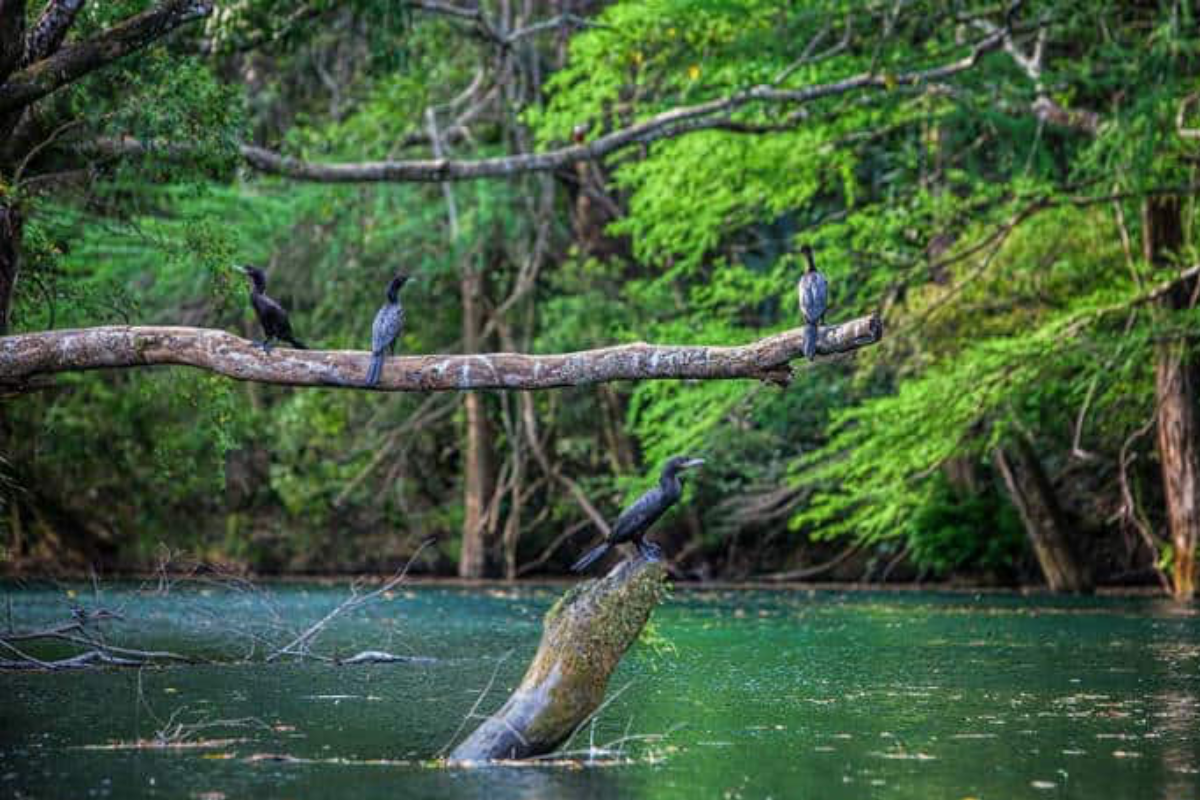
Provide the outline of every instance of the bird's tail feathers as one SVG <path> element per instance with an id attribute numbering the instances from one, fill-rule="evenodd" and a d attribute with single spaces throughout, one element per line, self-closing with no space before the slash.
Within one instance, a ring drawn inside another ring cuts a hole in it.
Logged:
<path id="1" fill-rule="evenodd" d="M 818 334 L 818 329 L 816 323 L 807 323 L 805 327 L 806 335 L 803 347 L 804 356 L 809 360 L 814 360 L 816 353 L 816 349 Z"/>
<path id="2" fill-rule="evenodd" d="M 572 565 L 571 569 L 575 572 L 581 572 L 585 570 L 595 562 L 604 556 L 611 548 L 611 544 L 607 543 L 603 543 L 589 551 Z"/>
<path id="3" fill-rule="evenodd" d="M 289 337 L 287 340 L 292 346 L 295 349 L 305 350 L 309 349 L 303 342 L 298 339 Z"/>
<path id="4" fill-rule="evenodd" d="M 374 386 L 378 383 L 382 370 L 384 362 L 384 354 L 381 352 L 373 354 L 369 370 L 366 377 L 364 386 Z"/>

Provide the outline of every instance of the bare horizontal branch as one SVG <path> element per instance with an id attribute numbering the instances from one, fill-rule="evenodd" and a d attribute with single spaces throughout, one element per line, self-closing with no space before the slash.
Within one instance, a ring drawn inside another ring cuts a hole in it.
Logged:
<path id="1" fill-rule="evenodd" d="M 806 332 L 798 327 L 743 346 L 730 347 L 657 345 L 638 343 L 564 354 L 540 355 L 505 353 L 466 355 L 417 355 L 388 358 L 377 389 L 387 391 L 439 391 L 493 389 L 535 390 L 627 380 L 692 379 L 696 380 L 755 379 L 786 385 L 792 374 L 788 363 L 802 355 Z M 0 338 L 0 385 L 20 386 L 41 375 L 87 370 L 168 365 L 191 366 L 238 380 L 284 385 L 358 388 L 367 373 L 371 354 L 359 351 L 304 351 L 278 348 L 266 354 L 251 342 L 224 331 L 183 327 L 112 326 L 22 334 Z M 816 354 L 831 357 L 878 342 L 882 337 L 882 322 L 874 315 L 820 329 Z"/>
<path id="2" fill-rule="evenodd" d="M 984 54 L 1002 46 L 1008 28 L 1000 28 L 975 44 L 966 56 L 936 67 L 892 74 L 871 71 L 833 82 L 798 88 L 782 88 L 773 84 L 764 84 L 698 104 L 672 109 L 630 126 L 602 136 L 589 143 L 563 147 L 541 153 L 526 153 L 474 160 L 426 159 L 339 163 L 311 162 L 286 156 L 262 147 L 243 145 L 241 154 L 254 169 L 298 180 L 332 183 L 353 182 L 440 182 L 511 176 L 524 173 L 555 170 L 582 161 L 599 159 L 628 146 L 697 130 L 728 127 L 730 113 L 753 103 L 776 103 L 796 106 L 857 91 L 875 89 L 918 88 L 935 83 L 972 68 Z"/>
<path id="3" fill-rule="evenodd" d="M 0 87 L 0 114 L 21 109 L 61 87 L 151 44 L 182 25 L 207 16 L 212 10 L 212 0 L 166 0 L 161 3 L 116 25 L 91 39 L 63 47 L 51 56 L 36 62 L 13 74 Z"/>

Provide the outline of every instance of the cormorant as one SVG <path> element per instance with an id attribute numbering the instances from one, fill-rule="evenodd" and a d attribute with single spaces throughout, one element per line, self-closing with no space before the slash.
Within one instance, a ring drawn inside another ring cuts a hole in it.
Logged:
<path id="1" fill-rule="evenodd" d="M 264 340 L 259 344 L 265 352 L 269 352 L 272 340 L 288 341 L 295 349 L 307 349 L 306 345 L 294 337 L 286 310 L 277 302 L 265 294 L 266 278 L 264 271 L 252 266 L 242 266 L 241 271 L 251 278 L 253 286 L 250 295 L 251 303 L 265 335 Z"/>
<path id="2" fill-rule="evenodd" d="M 602 557 L 614 546 L 622 543 L 633 542 L 641 555 L 653 562 L 661 558 L 661 547 L 644 539 L 645 532 L 681 497 L 682 489 L 679 472 L 703 465 L 705 459 L 674 456 L 665 463 L 661 475 L 659 485 L 649 490 L 622 512 L 605 541 L 588 552 L 571 567 L 573 571 L 580 572 Z"/>
<path id="3" fill-rule="evenodd" d="M 380 378 L 385 358 L 385 352 L 390 349 L 394 355 L 396 342 L 401 334 L 405 318 L 404 310 L 397 293 L 409 278 L 405 273 L 399 273 L 391 281 L 387 290 L 387 303 L 380 308 L 375 317 L 372 329 L 372 360 L 364 386 L 375 386 Z"/>
<path id="4" fill-rule="evenodd" d="M 822 322 L 827 307 L 828 285 L 825 276 L 816 269 L 812 248 L 806 243 L 801 249 L 807 261 L 807 270 L 798 282 L 799 305 L 806 324 L 807 334 L 804 346 L 804 354 L 810 361 L 815 358 L 818 333 L 818 323 Z"/>

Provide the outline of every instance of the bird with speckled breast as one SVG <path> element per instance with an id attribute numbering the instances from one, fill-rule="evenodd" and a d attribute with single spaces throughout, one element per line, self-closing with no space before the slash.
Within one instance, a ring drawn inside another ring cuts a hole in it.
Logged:
<path id="1" fill-rule="evenodd" d="M 812 247 L 806 244 L 800 248 L 807 262 L 807 269 L 798 283 L 799 306 L 805 321 L 806 335 L 804 346 L 804 356 L 810 360 L 815 359 L 818 336 L 818 324 L 822 323 L 827 308 L 828 290 L 827 278 L 816 268 Z"/>

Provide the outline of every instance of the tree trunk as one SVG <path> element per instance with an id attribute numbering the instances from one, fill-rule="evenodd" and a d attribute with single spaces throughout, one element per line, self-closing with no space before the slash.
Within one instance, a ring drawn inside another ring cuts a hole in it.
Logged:
<path id="1" fill-rule="evenodd" d="M 1053 489 L 1035 452 L 1029 442 L 1022 438 L 1009 448 L 998 448 L 994 454 L 994 462 L 1002 476 L 1011 498 L 1019 513 L 1050 591 L 1058 592 L 1090 592 L 1092 588 L 1091 576 L 1072 551 L 1065 518 L 1059 506 Z"/>
<path id="2" fill-rule="evenodd" d="M 974 458 L 969 456 L 955 456 L 943 463 L 942 468 L 944 476 L 959 498 L 969 498 L 974 497 L 980 493 L 979 472 Z"/>
<path id="3" fill-rule="evenodd" d="M 18 272 L 22 223 L 22 219 L 18 208 L 0 196 L 0 336 L 8 334 L 11 310 Z"/>
<path id="4" fill-rule="evenodd" d="M 488 575 L 487 504 L 492 492 L 494 442 L 482 396 L 475 391 L 465 395 L 466 433 L 464 455 L 464 513 L 459 575 L 466 578 L 480 578 Z M 482 273 L 469 266 L 465 266 L 460 281 L 464 353 L 481 353 L 480 333 L 483 326 L 482 292 L 483 286 Z"/>
<path id="5" fill-rule="evenodd" d="M 602 578 L 581 582 L 567 591 L 545 616 L 542 641 L 521 683 L 501 709 L 490 716 L 450 754 L 453 761 L 471 762 L 504 759 L 522 759 L 549 753 L 566 741 L 602 703 L 609 678 L 625 652 L 638 636 L 660 598 L 666 573 L 662 564 L 636 556 L 622 562 Z"/>
<path id="6" fill-rule="evenodd" d="M 1172 592 L 1177 599 L 1186 600 L 1194 598 L 1197 572 L 1196 549 L 1200 536 L 1200 422 L 1197 409 L 1200 362 L 1183 340 L 1162 340 L 1156 347 L 1156 373 L 1157 440 L 1171 544 L 1173 549 Z M 1180 202 L 1175 196 L 1147 200 L 1143 206 L 1143 247 L 1146 260 L 1157 266 L 1169 266 L 1184 244 L 1183 225 Z M 1159 298 L 1159 304 L 1168 316 L 1193 306 L 1198 286 L 1194 279 L 1175 287 Z"/>

